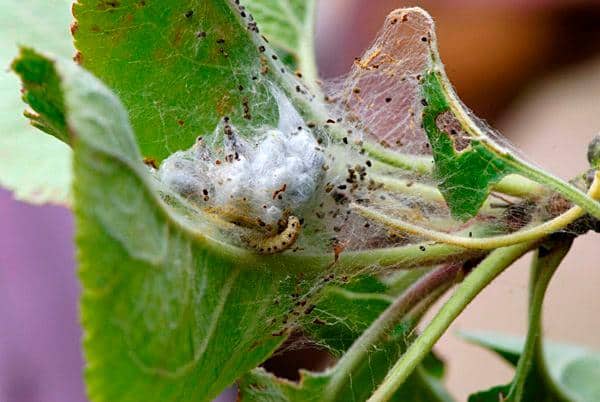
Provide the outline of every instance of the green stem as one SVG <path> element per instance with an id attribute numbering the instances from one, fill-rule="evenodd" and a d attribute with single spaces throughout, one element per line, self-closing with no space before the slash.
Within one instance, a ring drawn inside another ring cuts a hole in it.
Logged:
<path id="1" fill-rule="evenodd" d="M 316 94 L 320 94 L 320 89 L 318 83 L 319 76 L 315 58 L 314 35 L 315 30 L 316 0 L 306 1 L 306 10 L 305 23 L 303 29 L 303 34 L 299 36 L 298 62 L 298 66 L 303 76 L 305 82 L 311 91 Z"/>
<path id="2" fill-rule="evenodd" d="M 464 258 L 476 256 L 481 254 L 481 252 L 443 244 L 420 243 L 407 246 L 360 251 L 349 252 L 341 254 L 335 268 L 352 270 L 361 267 L 376 267 L 383 268 L 398 267 L 402 269 L 412 268 L 421 266 L 438 264 L 444 262 L 463 260 Z"/>
<path id="3" fill-rule="evenodd" d="M 528 178 L 517 174 L 510 174 L 506 176 L 498 183 L 493 186 L 493 190 L 498 192 L 517 197 L 535 199 L 543 196 L 550 192 L 547 187 Z"/>
<path id="4" fill-rule="evenodd" d="M 459 247 L 424 242 L 405 246 L 341 252 L 336 262 L 333 252 L 325 254 L 310 254 L 301 252 L 295 253 L 291 252 L 271 255 L 258 255 L 246 250 L 244 255 L 237 255 L 238 261 L 244 260 L 248 266 L 264 266 L 272 270 L 287 270 L 316 273 L 323 272 L 324 267 L 329 267 L 337 273 L 356 273 L 365 269 L 381 271 L 385 269 L 391 269 L 406 270 L 426 266 L 431 266 L 443 263 L 457 262 L 483 255 L 480 250 L 470 250 Z"/>
<path id="5" fill-rule="evenodd" d="M 541 256 L 540 251 L 545 249 L 538 249 L 532 262 L 530 282 L 529 319 L 529 324 L 527 336 L 522 354 L 519 359 L 514 379 L 508 394 L 507 400 L 511 402 L 518 402 L 522 401 L 526 382 L 535 358 L 535 354 L 541 352 L 542 338 L 542 309 L 544 296 L 551 279 L 559 265 L 569 250 L 573 241 L 572 237 L 565 240 L 559 241 L 552 245 L 550 249 L 545 255 Z"/>
<path id="6" fill-rule="evenodd" d="M 476 137 L 484 140 L 484 144 L 522 175 L 534 181 L 548 186 L 553 189 L 597 219 L 600 219 L 600 202 L 587 195 L 572 185 L 522 160 L 510 152 L 500 147 L 489 139 L 488 135 L 473 120 L 469 114 L 462 105 L 443 71 L 443 66 L 439 65 L 439 71 L 442 87 L 447 99 L 449 107 L 464 128 Z"/>
<path id="7" fill-rule="evenodd" d="M 394 229 L 426 238 L 441 243 L 467 248 L 486 250 L 509 246 L 517 243 L 534 241 L 540 239 L 565 227 L 584 215 L 586 211 L 583 207 L 576 205 L 564 213 L 548 221 L 533 227 L 504 235 L 475 238 L 459 236 L 422 227 L 399 219 L 395 219 L 372 209 L 356 204 L 351 204 L 351 208 L 359 213 L 363 217 L 374 220 Z M 591 201 L 600 198 L 600 171 L 596 173 L 587 195 Z"/>
<path id="8" fill-rule="evenodd" d="M 358 204 L 351 204 L 351 208 L 359 213 L 363 217 L 376 221 L 386 226 L 403 232 L 408 233 L 441 243 L 472 249 L 489 250 L 512 245 L 518 243 L 532 241 L 540 239 L 565 227 L 584 215 L 585 211 L 579 206 L 574 207 L 553 219 L 535 226 L 512 233 L 504 235 L 477 238 L 473 237 L 465 237 L 429 229 L 398 219 L 392 218 L 375 210 L 363 206 Z"/>
<path id="9" fill-rule="evenodd" d="M 413 180 L 399 178 L 395 178 L 390 175 L 370 174 L 369 177 L 377 183 L 381 183 L 387 191 L 411 196 L 415 196 L 428 201 L 438 203 L 445 203 L 443 196 L 436 186 L 416 182 Z"/>
<path id="10" fill-rule="evenodd" d="M 432 158 L 427 156 L 412 155 L 400 153 L 385 148 L 377 144 L 369 142 L 364 142 L 363 147 L 370 156 L 381 162 L 393 167 L 421 174 L 425 174 L 429 175 L 433 172 L 434 162 Z"/>
<path id="11" fill-rule="evenodd" d="M 441 288 L 445 289 L 453 284 L 461 271 L 462 264 L 448 264 L 426 274 L 396 299 L 371 325 L 352 345 L 333 368 L 333 374 L 325 392 L 325 400 L 333 400 L 345 382 L 349 374 L 356 370 L 366 359 L 372 347 L 381 342 L 385 335 L 409 313 L 413 308 L 417 306 L 431 294 L 437 291 Z"/>
<path id="12" fill-rule="evenodd" d="M 466 278 L 449 299 L 438 312 L 422 333 L 390 370 L 382 383 L 368 400 L 370 402 L 381 402 L 388 401 L 430 351 L 449 326 L 475 297 L 495 278 L 516 260 L 534 247 L 536 243 L 522 243 L 509 247 L 495 250 L 478 265 Z"/>
<path id="13" fill-rule="evenodd" d="M 518 169 L 525 175 L 531 179 L 548 186 L 552 188 L 567 199 L 582 208 L 588 213 L 597 219 L 600 219 L 600 203 L 591 196 L 586 194 L 572 185 L 546 172 L 517 159 L 513 159 L 507 162 L 509 162 Z"/>

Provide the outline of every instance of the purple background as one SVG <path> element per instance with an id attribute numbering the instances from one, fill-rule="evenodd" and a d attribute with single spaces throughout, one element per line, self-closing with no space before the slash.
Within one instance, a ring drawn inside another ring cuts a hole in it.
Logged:
<path id="1" fill-rule="evenodd" d="M 76 402 L 85 400 L 81 375 L 82 359 L 79 346 L 80 338 L 77 307 L 78 285 L 74 265 L 74 252 L 72 242 L 73 222 L 70 212 L 66 208 L 48 206 L 38 207 L 15 201 L 8 192 L 0 189 L 0 326 L 0 402 L 26 402 L 49 401 Z"/>

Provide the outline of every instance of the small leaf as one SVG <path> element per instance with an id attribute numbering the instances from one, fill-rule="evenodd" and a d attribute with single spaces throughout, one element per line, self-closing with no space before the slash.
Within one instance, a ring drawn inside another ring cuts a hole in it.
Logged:
<path id="1" fill-rule="evenodd" d="M 262 33 L 269 41 L 283 55 L 287 54 L 291 55 L 292 66 L 297 66 L 301 61 L 301 57 L 313 57 L 311 54 L 300 54 L 308 46 L 312 48 L 316 0 L 245 0 L 243 3 L 256 20 Z"/>
<path id="2" fill-rule="evenodd" d="M 70 204 L 71 164 L 71 151 L 65 144 L 48 135 L 43 135 L 28 125 L 23 115 L 23 103 L 19 96 L 19 79 L 3 70 L 0 74 L 0 113 L 3 123 L 3 129 L 0 135 L 0 185 L 12 191 L 16 199 L 38 204 L 49 203 L 63 205 Z M 70 1 L 63 0 L 51 2 L 5 0 L 3 4 L 0 20 L 0 64 L 5 68 L 16 53 L 18 43 L 33 43 L 68 58 L 73 52 L 68 28 L 71 18 L 69 7 Z"/>
<path id="3" fill-rule="evenodd" d="M 454 217 L 465 220 L 475 216 L 489 195 L 491 186 L 497 183 L 508 174 L 517 172 L 497 153 L 493 151 L 485 142 L 473 138 L 469 139 L 469 145 L 462 144 L 450 133 L 445 132 L 440 129 L 439 119 L 446 113 L 451 113 L 449 102 L 443 89 L 441 73 L 432 71 L 426 74 L 423 85 L 423 93 L 426 106 L 423 111 L 423 123 L 431 145 L 436 166 L 436 175 L 440 181 L 438 186 L 449 206 Z"/>
<path id="4" fill-rule="evenodd" d="M 20 77 L 23 83 L 23 100 L 33 109 L 33 113 L 27 111 L 27 117 L 29 117 L 33 126 L 47 133 L 68 144 L 70 142 L 63 109 L 64 100 L 58 77 L 54 68 L 54 64 L 44 57 L 35 53 L 29 49 L 23 49 L 21 55 L 21 59 L 14 62 L 12 68 Z M 25 64 L 20 61 L 24 59 L 28 59 Z"/>
<path id="5" fill-rule="evenodd" d="M 487 390 L 474 393 L 469 396 L 468 402 L 502 402 L 509 392 L 511 385 L 507 384 L 493 387 Z"/>
<path id="6" fill-rule="evenodd" d="M 546 385 L 541 388 L 537 388 L 539 392 L 543 389 L 548 390 L 550 400 L 562 400 L 566 397 L 570 400 L 581 402 L 594 402 L 600 400 L 600 389 L 598 385 L 600 378 L 600 354 L 579 346 L 549 342 L 544 342 L 544 357 L 554 386 L 557 387 L 558 395 L 552 393 L 552 389 Z M 466 340 L 492 350 L 513 365 L 518 361 L 524 342 L 524 338 L 486 332 L 469 332 L 460 334 Z"/>

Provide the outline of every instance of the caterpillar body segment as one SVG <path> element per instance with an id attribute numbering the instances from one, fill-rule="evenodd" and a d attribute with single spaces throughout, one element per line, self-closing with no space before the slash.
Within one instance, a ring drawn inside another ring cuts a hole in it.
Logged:
<path id="1" fill-rule="evenodd" d="M 289 215 L 285 229 L 279 233 L 272 236 L 265 237 L 261 239 L 248 239 L 247 244 L 261 254 L 275 254 L 286 250 L 294 245 L 301 231 L 301 222 L 297 217 Z"/>

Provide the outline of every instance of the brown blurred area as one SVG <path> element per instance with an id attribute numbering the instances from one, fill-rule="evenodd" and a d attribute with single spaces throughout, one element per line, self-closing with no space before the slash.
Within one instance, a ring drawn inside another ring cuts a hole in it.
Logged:
<path id="1" fill-rule="evenodd" d="M 386 15 L 395 8 L 413 6 L 424 7 L 435 18 L 441 55 L 450 78 L 464 102 L 477 112 L 480 117 L 491 120 L 498 119 L 514 99 L 536 81 L 570 65 L 577 64 L 600 54 L 600 1 L 465 1 L 435 0 L 413 2 L 396 0 L 326 0 L 321 2 L 317 35 L 318 59 L 321 75 L 326 78 L 345 74 L 355 57 L 360 56 L 377 34 Z"/>
<path id="2" fill-rule="evenodd" d="M 326 79 L 342 75 L 375 37 L 386 15 L 393 9 L 408 6 L 420 6 L 428 10 L 436 21 L 440 52 L 448 74 L 462 100 L 479 115 L 504 134 L 533 161 L 566 180 L 587 169 L 586 148 L 593 135 L 600 131 L 600 2 L 535 0 L 462 1 L 436 0 L 410 2 L 395 0 L 320 0 L 317 30 L 318 63 L 322 77 Z M 490 353 L 461 342 L 456 335 L 457 330 L 480 329 L 499 331 L 516 335 L 525 333 L 528 266 L 529 258 L 523 258 L 482 293 L 454 324 L 435 349 L 447 361 L 449 390 L 462 402 L 471 392 L 509 381 L 513 371 Z M 590 234 L 578 240 L 551 284 L 545 303 L 545 330 L 551 340 L 579 343 L 600 350 L 600 296 L 600 234 Z M 296 373 L 292 366 L 319 368 L 318 353 L 313 349 L 284 354 L 269 362 L 268 368 L 293 378 Z"/>

